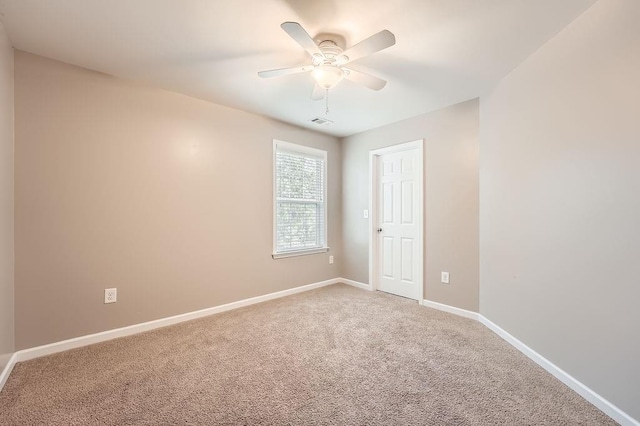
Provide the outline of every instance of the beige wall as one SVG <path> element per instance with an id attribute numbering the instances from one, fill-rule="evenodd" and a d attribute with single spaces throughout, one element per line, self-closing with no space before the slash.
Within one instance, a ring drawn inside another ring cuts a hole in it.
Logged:
<path id="1" fill-rule="evenodd" d="M 601 395 L 640 420 L 640 311 L 637 306 L 640 299 L 640 109 L 640 3 L 636 0 L 604 0 L 597 3 L 503 80 L 491 94 L 481 99 L 481 216 L 481 313 Z"/>
<path id="2" fill-rule="evenodd" d="M 425 172 L 425 298 L 434 301 L 474 311 L 478 311 L 478 118 L 478 100 L 472 100 L 447 108 L 345 138 L 342 143 L 343 165 L 343 277 L 365 283 L 369 282 L 369 267 L 368 263 L 369 241 L 368 219 L 363 218 L 363 210 L 368 208 L 369 186 L 369 151 L 379 148 L 424 138 Z M 450 285 L 440 284 L 440 271 L 450 271 Z"/>
<path id="3" fill-rule="evenodd" d="M 16 184 L 16 347 L 21 349 L 243 299 L 337 277 L 340 271 L 341 178 L 340 149 L 338 139 L 159 89 L 150 88 L 22 52 L 15 52 L 16 139 L 15 174 Z M 308 145 L 328 151 L 329 253 L 272 261 L 272 138 Z M 103 305 L 103 289 L 118 287 L 118 303 Z M 328 265 L 329 254 L 337 256 L 334 265 Z"/>
<path id="4" fill-rule="evenodd" d="M 0 21 L 0 372 L 14 351 L 14 232 L 13 228 L 14 212 L 14 193 L 13 182 L 14 178 L 13 143 L 13 118 L 14 96 L 13 69 L 14 63 L 12 46 L 6 34 L 3 24 Z"/>

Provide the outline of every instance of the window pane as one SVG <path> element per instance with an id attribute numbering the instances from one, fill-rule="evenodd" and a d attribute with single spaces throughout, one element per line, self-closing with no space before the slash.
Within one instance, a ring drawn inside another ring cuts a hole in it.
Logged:
<path id="1" fill-rule="evenodd" d="M 324 234 L 322 217 L 324 212 L 322 204 L 312 203 L 284 202 L 277 202 L 277 251 L 284 251 L 315 248 L 322 247 L 324 243 L 321 238 Z"/>
<path id="2" fill-rule="evenodd" d="M 276 181 L 276 194 L 277 198 L 295 199 L 304 200 L 323 201 L 324 171 L 323 159 L 284 151 L 278 151 L 276 155 L 277 180 Z"/>

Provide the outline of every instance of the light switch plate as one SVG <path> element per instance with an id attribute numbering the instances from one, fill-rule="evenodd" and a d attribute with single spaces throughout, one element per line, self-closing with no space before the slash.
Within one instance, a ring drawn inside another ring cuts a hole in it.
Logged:
<path id="1" fill-rule="evenodd" d="M 367 210 L 363 210 L 363 217 L 364 219 L 368 219 L 369 217 L 369 211 Z"/>
<path id="2" fill-rule="evenodd" d="M 441 282 L 445 284 L 449 284 L 449 272 L 441 272 Z"/>

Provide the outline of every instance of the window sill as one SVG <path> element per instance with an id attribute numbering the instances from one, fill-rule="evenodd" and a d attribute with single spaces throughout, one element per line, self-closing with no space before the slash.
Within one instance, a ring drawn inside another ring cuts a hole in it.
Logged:
<path id="1" fill-rule="evenodd" d="M 273 253 L 272 256 L 273 259 L 278 259 L 292 257 L 309 255 L 323 253 L 329 251 L 329 247 L 322 247 L 324 248 L 319 248 L 307 250 L 302 250 L 286 252 L 277 253 Z"/>

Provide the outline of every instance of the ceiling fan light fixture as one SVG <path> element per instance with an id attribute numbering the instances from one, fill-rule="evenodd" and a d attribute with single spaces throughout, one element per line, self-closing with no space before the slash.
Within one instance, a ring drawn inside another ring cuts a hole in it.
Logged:
<path id="1" fill-rule="evenodd" d="M 336 86 L 345 76 L 344 71 L 339 67 L 332 65 L 321 65 L 314 68 L 312 75 L 318 85 L 324 89 L 330 89 Z"/>

